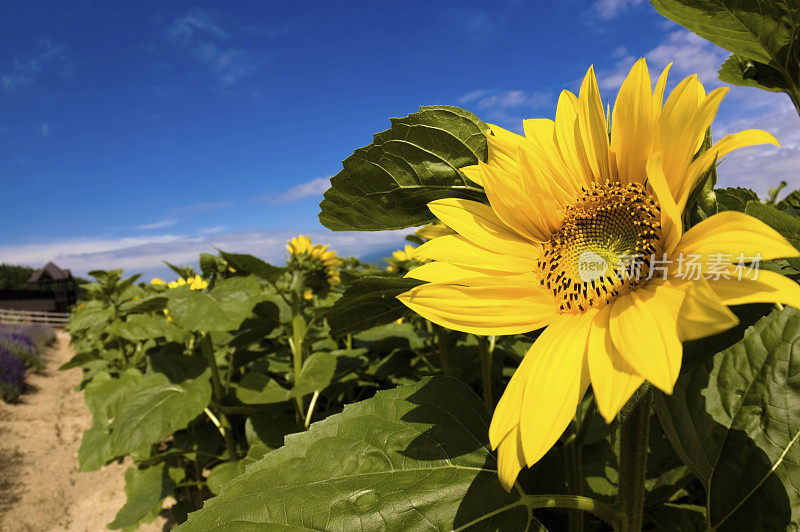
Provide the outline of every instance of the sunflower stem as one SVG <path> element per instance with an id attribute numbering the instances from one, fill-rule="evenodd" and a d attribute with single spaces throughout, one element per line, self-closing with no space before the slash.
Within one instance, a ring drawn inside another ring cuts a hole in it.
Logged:
<path id="1" fill-rule="evenodd" d="M 645 483 L 647 467 L 647 454 L 653 393 L 652 388 L 645 384 L 649 388 L 645 389 L 638 400 L 621 420 L 620 425 L 620 466 L 618 507 L 623 516 L 618 530 L 622 532 L 639 532 L 642 528 L 644 502 L 645 498 Z"/>
<path id="2" fill-rule="evenodd" d="M 478 336 L 478 350 L 480 361 L 482 381 L 482 394 L 487 411 L 491 414 L 494 408 L 493 393 L 493 381 L 492 377 L 493 361 L 493 353 L 495 345 L 495 336 L 486 337 L 484 336 Z"/>

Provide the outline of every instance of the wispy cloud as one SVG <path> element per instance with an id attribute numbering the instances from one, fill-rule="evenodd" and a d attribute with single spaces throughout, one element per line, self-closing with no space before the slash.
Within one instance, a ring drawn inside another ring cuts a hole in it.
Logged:
<path id="1" fill-rule="evenodd" d="M 683 28 L 669 32 L 663 40 L 644 54 L 650 66 L 660 69 L 664 68 L 668 63 L 673 62 L 673 66 L 670 73 L 671 77 L 680 79 L 691 74 L 697 74 L 699 79 L 708 86 L 721 86 L 717 78 L 717 73 L 722 63 L 727 57 L 728 53 L 715 45 Z M 639 57 L 628 53 L 627 49 L 619 48 L 614 55 L 620 58 L 614 70 L 598 71 L 598 83 L 601 89 L 618 89 L 624 80 L 633 64 Z"/>
<path id="2" fill-rule="evenodd" d="M 330 175 L 323 177 L 319 177 L 292 187 L 282 192 L 274 194 L 268 194 L 263 198 L 270 203 L 281 203 L 294 201 L 311 196 L 322 195 L 330 186 Z"/>
<path id="3" fill-rule="evenodd" d="M 505 91 L 493 90 L 475 90 L 461 96 L 457 101 L 479 114 L 483 119 L 506 126 L 516 131 L 521 131 L 521 120 L 530 117 L 534 111 L 553 106 L 554 98 L 552 94 L 540 91 L 509 90 Z"/>
<path id="4" fill-rule="evenodd" d="M 147 224 L 140 225 L 136 227 L 136 229 L 143 230 L 151 230 L 164 228 L 172 226 L 177 223 L 177 219 L 166 219 L 163 220 Z"/>
<path id="5" fill-rule="evenodd" d="M 327 243 L 342 255 L 367 256 L 400 245 L 404 235 L 410 231 L 364 232 L 332 232 L 324 230 L 310 231 L 299 228 L 295 231 L 259 231 L 228 233 L 210 233 L 195 235 L 169 234 L 116 239 L 83 238 L 24 245 L 0 245 L 0 262 L 41 266 L 50 260 L 81 275 L 92 269 L 124 268 L 128 273 L 162 271 L 164 260 L 177 264 L 196 264 L 199 253 L 204 252 L 214 253 L 217 248 L 230 252 L 251 253 L 277 265 L 285 261 L 285 242 L 301 233 L 308 235 L 313 241 Z"/>
<path id="6" fill-rule="evenodd" d="M 51 69 L 64 76 L 70 75 L 72 67 L 68 57 L 68 50 L 65 45 L 52 43 L 51 39 L 43 38 L 38 41 L 32 53 L 24 57 L 17 57 L 13 59 L 11 69 L 0 74 L 0 89 L 6 92 L 12 92 L 33 84 L 38 77 L 44 73 L 46 69 Z"/>
<path id="7" fill-rule="evenodd" d="M 247 49 L 234 44 L 235 34 L 222 26 L 219 15 L 200 9 L 194 9 L 173 21 L 166 29 L 165 34 L 168 41 L 189 53 L 194 60 L 206 66 L 221 86 L 227 88 L 231 87 L 252 74 L 264 65 L 264 53 L 257 56 Z"/>
<path id="8" fill-rule="evenodd" d="M 50 133 L 50 129 L 48 124 L 44 123 L 42 123 L 39 128 L 39 132 L 41 137 L 44 138 L 48 138 Z"/>
<path id="9" fill-rule="evenodd" d="M 617 17 L 620 13 L 629 8 L 643 3 L 643 0 L 596 0 L 593 5 L 594 10 L 599 17 L 606 20 L 609 20 Z"/>
<path id="10" fill-rule="evenodd" d="M 200 212 L 205 211 L 216 210 L 234 206 L 234 201 L 223 200 L 225 201 L 209 202 L 203 202 L 195 204 L 176 207 L 171 212 L 179 213 Z"/>
<path id="11" fill-rule="evenodd" d="M 476 39 L 488 38 L 496 34 L 498 28 L 495 18 L 489 14 L 486 10 L 476 7 L 465 6 L 448 9 L 442 12 L 443 18 L 450 23 L 459 27 L 465 31 L 471 38 Z"/>

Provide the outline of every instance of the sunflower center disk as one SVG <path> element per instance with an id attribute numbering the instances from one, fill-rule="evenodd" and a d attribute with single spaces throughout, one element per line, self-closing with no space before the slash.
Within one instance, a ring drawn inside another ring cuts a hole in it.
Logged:
<path id="1" fill-rule="evenodd" d="M 575 202 L 566 209 L 562 226 L 543 246 L 543 258 L 538 265 L 542 286 L 550 290 L 559 302 L 561 312 L 583 312 L 591 308 L 601 307 L 647 279 L 653 256 L 660 252 L 661 227 L 659 206 L 642 184 L 634 183 L 624 186 L 618 183 L 605 182 L 584 189 Z"/>

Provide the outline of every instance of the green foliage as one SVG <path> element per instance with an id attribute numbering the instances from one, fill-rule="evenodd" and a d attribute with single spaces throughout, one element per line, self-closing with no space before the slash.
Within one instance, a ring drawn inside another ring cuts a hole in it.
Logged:
<path id="1" fill-rule="evenodd" d="M 485 160 L 487 151 L 485 134 L 489 128 L 474 115 L 460 108 L 448 106 L 426 106 L 404 118 L 394 118 L 390 129 L 374 135 L 373 143 L 357 150 L 343 161 L 343 170 L 331 178 L 331 188 L 327 191 L 321 204 L 320 222 L 331 230 L 380 230 L 397 229 L 420 225 L 435 219 L 426 206 L 429 201 L 449 197 L 456 197 L 486 202 L 482 189 L 467 179 L 459 168 Z"/>
<path id="2" fill-rule="evenodd" d="M 339 336 L 356 333 L 379 325 L 383 325 L 395 321 L 408 313 L 408 309 L 397 300 L 396 296 L 422 283 L 413 279 L 384 276 L 362 278 L 354 282 L 328 312 L 327 318 L 333 335 Z"/>
<path id="3" fill-rule="evenodd" d="M 710 526 L 723 530 L 783 529 L 800 524 L 800 473 L 797 469 L 800 451 L 797 441 L 800 436 L 800 386 L 793 368 L 800 364 L 800 313 L 793 308 L 774 312 L 749 329 L 741 341 L 682 374 L 678 380 L 673 397 L 657 395 L 656 406 L 660 420 L 676 451 L 705 487 Z"/>
<path id="4" fill-rule="evenodd" d="M 142 522 L 146 523 L 152 522 L 160 512 L 163 499 L 174 490 L 175 483 L 171 477 L 169 469 L 165 463 L 161 463 L 155 466 L 140 470 L 136 468 L 128 468 L 125 473 L 125 492 L 127 496 L 127 501 L 117 514 L 115 518 L 108 526 L 111 530 L 138 526 Z"/>
<path id="5" fill-rule="evenodd" d="M 789 95 L 800 111 L 800 2 L 793 0 L 754 1 L 750 0 L 650 0 L 660 13 L 733 54 L 720 68 L 720 79 L 731 84 L 757 87 L 772 91 L 782 91 Z"/>
<path id="6" fill-rule="evenodd" d="M 0 290 L 20 290 L 31 289 L 31 286 L 27 282 L 35 270 L 29 267 L 7 264 L 4 263 L 0 265 Z"/>
<path id="7" fill-rule="evenodd" d="M 186 532 L 197 531 L 305 528 L 320 530 L 386 529 L 393 530 L 433 529 L 449 530 L 471 523 L 475 530 L 520 530 L 528 526 L 528 516 L 518 492 L 506 493 L 496 481 L 495 459 L 488 450 L 488 415 L 478 397 L 462 383 L 454 379 L 441 377 L 382 392 L 373 398 L 346 407 L 344 412 L 313 425 L 309 431 L 288 438 L 285 445 L 248 468 L 244 474 L 223 487 L 220 495 L 195 514 L 179 529 Z"/>

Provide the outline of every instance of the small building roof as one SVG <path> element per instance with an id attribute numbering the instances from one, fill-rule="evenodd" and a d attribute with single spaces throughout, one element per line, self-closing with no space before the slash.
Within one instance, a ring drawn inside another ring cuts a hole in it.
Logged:
<path id="1" fill-rule="evenodd" d="M 44 267 L 34 272 L 28 280 L 28 283 L 34 283 L 58 281 L 73 279 L 69 269 L 61 269 L 52 262 L 48 262 Z"/>

